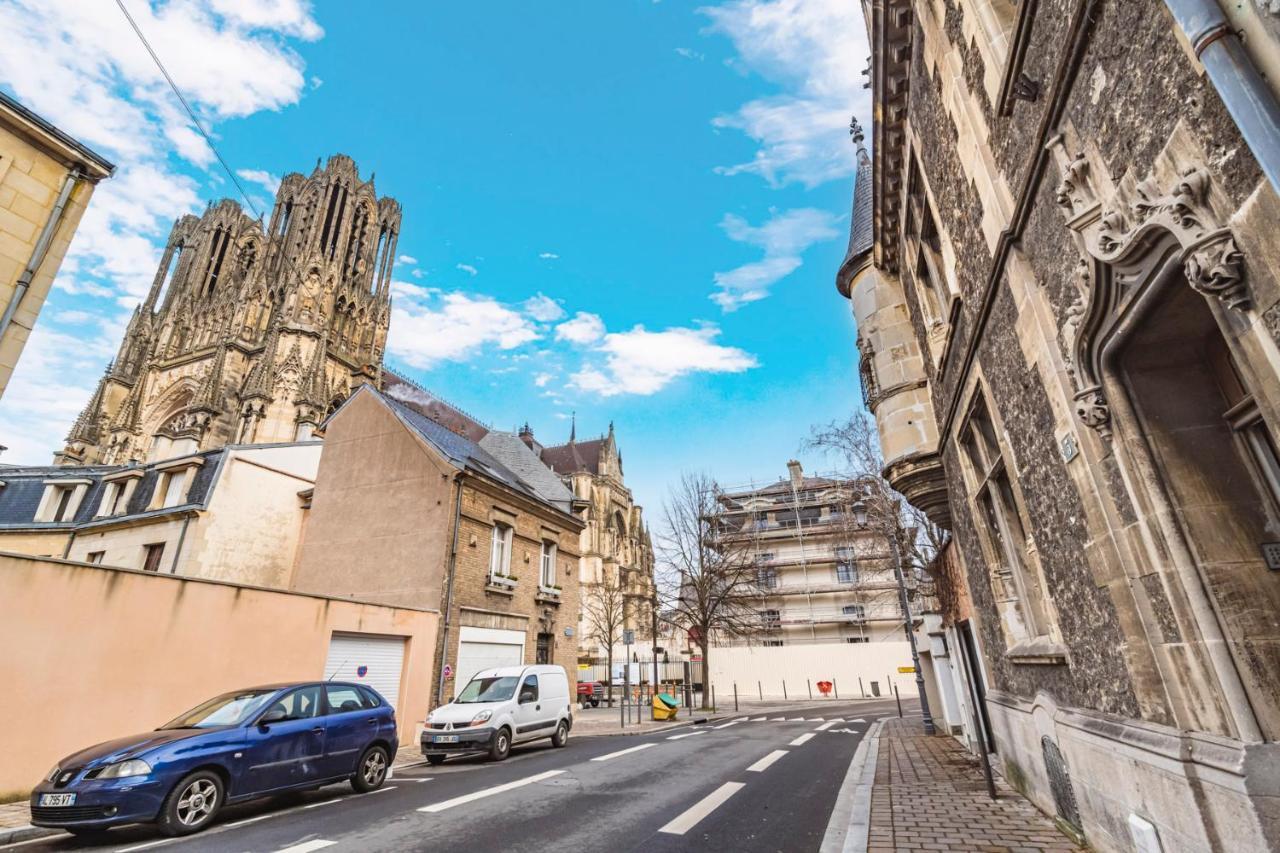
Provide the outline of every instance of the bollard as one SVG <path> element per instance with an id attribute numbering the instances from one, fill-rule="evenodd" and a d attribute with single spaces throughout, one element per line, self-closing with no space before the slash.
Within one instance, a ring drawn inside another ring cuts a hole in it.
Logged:
<path id="1" fill-rule="evenodd" d="M 812 699 L 812 688 L 811 679 L 806 679 L 806 682 L 808 690 L 808 697 L 811 702 Z"/>
<path id="2" fill-rule="evenodd" d="M 784 701 L 788 699 L 785 680 L 782 681 L 782 685 L 784 696 Z"/>
<path id="3" fill-rule="evenodd" d="M 762 696 L 762 688 L 761 683 L 762 682 L 758 681 L 758 692 L 759 698 L 762 702 L 763 697 Z"/>
<path id="4" fill-rule="evenodd" d="M 838 690 L 838 686 L 836 681 L 833 676 L 832 682 L 834 694 L 834 698 L 838 699 L 839 697 Z"/>
<path id="5" fill-rule="evenodd" d="M 716 707 L 715 690 L 714 683 L 711 686 L 711 709 L 714 711 Z"/>
<path id="6" fill-rule="evenodd" d="M 901 719 L 903 715 L 902 708 L 897 686 L 896 687 L 896 683 L 893 687 L 896 702 L 897 702 L 898 715 Z"/>
<path id="7" fill-rule="evenodd" d="M 859 683 L 861 698 L 866 698 L 866 694 L 865 689 L 863 685 L 863 681 L 861 677 L 858 678 Z"/>
<path id="8" fill-rule="evenodd" d="M 735 713 L 737 713 L 739 709 L 738 696 L 736 681 L 733 683 L 734 695 L 734 703 Z"/>

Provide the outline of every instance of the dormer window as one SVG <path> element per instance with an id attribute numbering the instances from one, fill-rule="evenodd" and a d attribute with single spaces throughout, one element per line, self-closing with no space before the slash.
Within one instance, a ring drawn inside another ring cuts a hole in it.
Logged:
<path id="1" fill-rule="evenodd" d="M 178 506 L 189 502 L 189 491 L 196 475 L 205 460 L 201 457 L 186 457 L 168 461 L 156 467 L 158 475 L 148 510 L 154 510 Z"/>
<path id="2" fill-rule="evenodd" d="M 101 501 L 95 514 L 96 518 L 116 516 L 125 514 L 130 501 L 136 489 L 137 484 L 143 475 L 143 471 L 134 469 L 104 477 L 104 487 Z"/>
<path id="3" fill-rule="evenodd" d="M 40 522 L 66 523 L 73 520 L 85 495 L 94 481 L 86 479 L 62 479 L 58 480 L 46 480 L 44 492 L 33 521 Z"/>

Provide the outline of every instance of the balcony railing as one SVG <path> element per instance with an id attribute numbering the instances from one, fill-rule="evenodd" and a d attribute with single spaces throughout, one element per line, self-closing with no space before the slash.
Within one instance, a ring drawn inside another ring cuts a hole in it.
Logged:
<path id="1" fill-rule="evenodd" d="M 798 609 L 781 613 L 775 623 L 780 626 L 805 625 L 815 623 L 838 623 L 853 624 L 874 621 L 899 621 L 903 618 L 899 607 L 888 605 L 863 606 L 858 612 L 847 613 L 841 608 L 814 608 L 811 613 L 806 609 Z"/>

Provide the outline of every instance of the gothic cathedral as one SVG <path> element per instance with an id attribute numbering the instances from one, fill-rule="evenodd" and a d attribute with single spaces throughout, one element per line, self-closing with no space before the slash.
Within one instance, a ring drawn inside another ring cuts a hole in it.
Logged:
<path id="1" fill-rule="evenodd" d="M 379 383 L 390 312 L 390 286 L 402 211 L 395 199 L 376 196 L 373 180 L 362 182 L 352 158 L 336 154 L 309 176 L 293 173 L 282 180 L 268 227 L 246 215 L 239 204 L 226 198 L 199 217 L 187 215 L 175 222 L 149 295 L 134 313 L 118 353 L 54 460 L 59 464 L 113 464 L 160 459 L 236 443 L 285 442 L 309 438 L 314 428 L 362 382 Z"/>

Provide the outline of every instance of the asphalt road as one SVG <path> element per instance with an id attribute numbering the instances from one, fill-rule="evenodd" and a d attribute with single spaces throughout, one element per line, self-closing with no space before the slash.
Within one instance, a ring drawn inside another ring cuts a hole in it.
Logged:
<path id="1" fill-rule="evenodd" d="M 293 853 L 316 851 L 523 851 L 541 849 L 600 851 L 817 851 L 855 749 L 873 720 L 894 712 L 892 701 L 837 704 L 751 716 L 728 716 L 711 723 L 639 736 L 571 737 L 566 749 L 553 749 L 547 740 L 515 749 L 505 763 L 456 758 L 440 767 L 420 766 L 398 770 L 380 791 L 356 796 L 347 784 L 226 808 L 211 829 L 186 839 L 169 839 L 147 826 L 118 828 L 91 843 L 64 834 L 0 848 L 23 851 L 88 850 L 241 851 Z"/>

